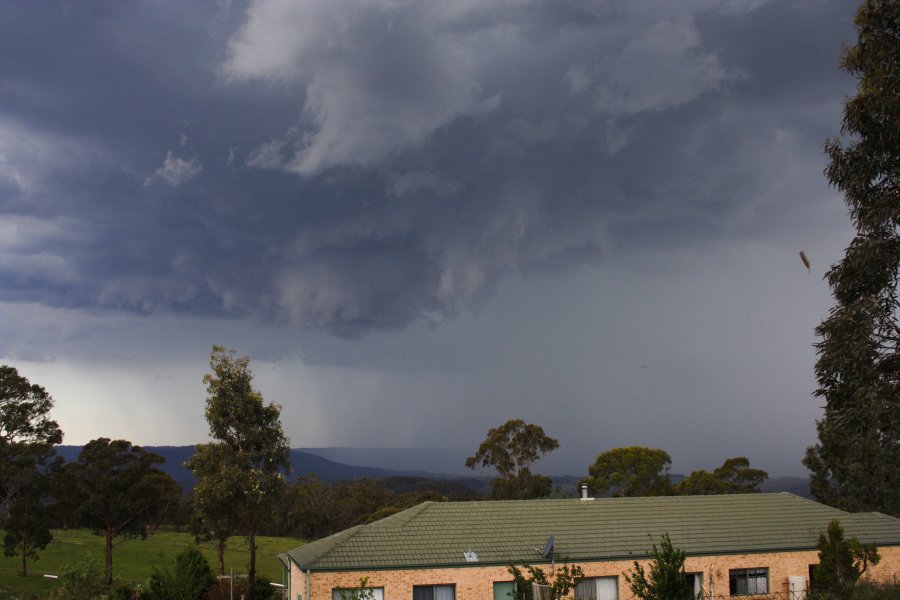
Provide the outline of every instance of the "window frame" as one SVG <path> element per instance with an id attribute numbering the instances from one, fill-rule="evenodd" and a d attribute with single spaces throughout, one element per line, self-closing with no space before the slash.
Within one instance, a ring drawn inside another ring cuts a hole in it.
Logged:
<path id="1" fill-rule="evenodd" d="M 516 584 L 515 580 L 502 580 L 500 581 L 492 581 L 492 598 L 496 598 L 497 586 L 500 585 L 511 585 L 515 594 L 516 588 Z"/>
<path id="2" fill-rule="evenodd" d="M 769 572 L 769 567 L 751 567 L 749 568 L 743 568 L 729 569 L 729 595 L 734 597 L 761 596 L 770 595 Z M 758 583 L 761 578 L 765 585 L 765 590 L 758 591 Z M 743 580 L 746 590 L 745 592 L 739 591 L 739 582 Z M 750 591 L 751 585 L 751 580 L 756 582 L 757 591 Z"/>
<path id="3" fill-rule="evenodd" d="M 332 588 L 331 593 L 332 591 L 331 599 L 335 600 L 335 593 L 341 593 L 339 592 L 344 591 L 351 592 L 360 588 L 350 588 L 337 586 Z M 376 591 L 380 589 L 381 595 L 381 599 L 384 600 L 385 596 L 384 593 L 384 586 L 368 586 L 364 589 Z"/>
<path id="4" fill-rule="evenodd" d="M 456 599 L 456 583 L 441 583 L 439 584 L 429 584 L 413 585 L 413 600 L 415 597 L 415 593 L 416 589 L 427 588 L 431 588 L 434 590 L 432 593 L 432 600 L 435 596 L 435 588 L 444 587 L 448 587 L 452 588 L 453 592 L 453 596 L 454 600 Z"/>
<path id="5" fill-rule="evenodd" d="M 604 575 L 600 576 L 593 576 L 585 577 L 578 583 L 580 584 L 589 581 L 594 584 L 594 588 L 596 591 L 596 581 L 602 579 L 612 580 L 615 582 L 616 598 L 621 598 L 620 589 L 620 577 L 617 575 Z M 575 586 L 573 597 L 578 598 L 580 597 L 578 585 Z M 592 594 L 591 598 L 596 598 Z"/>

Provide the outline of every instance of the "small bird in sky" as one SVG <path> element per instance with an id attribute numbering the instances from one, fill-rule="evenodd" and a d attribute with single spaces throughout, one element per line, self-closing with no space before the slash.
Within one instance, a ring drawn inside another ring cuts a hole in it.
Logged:
<path id="1" fill-rule="evenodd" d="M 800 250 L 799 254 L 802 262 L 807 269 L 808 273 L 810 270 L 810 262 L 804 251 Z"/>

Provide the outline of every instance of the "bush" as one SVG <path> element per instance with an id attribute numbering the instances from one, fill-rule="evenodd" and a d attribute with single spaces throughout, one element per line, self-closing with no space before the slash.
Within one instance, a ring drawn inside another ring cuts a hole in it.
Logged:
<path id="1" fill-rule="evenodd" d="M 106 592 L 106 587 L 104 583 L 105 571 L 99 560 L 88 554 L 83 561 L 74 565 L 67 565 L 62 568 L 60 579 L 62 586 L 59 597 L 63 600 L 93 600 Z"/>
<path id="2" fill-rule="evenodd" d="M 861 576 L 865 573 L 869 565 L 877 565 L 881 558 L 873 544 L 861 544 L 856 537 L 846 538 L 838 520 L 831 520 L 826 531 L 819 536 L 817 547 L 819 551 L 819 562 L 815 568 L 812 589 L 814 597 L 827 598 L 831 597 L 842 598 L 849 598 Z"/>
<path id="3" fill-rule="evenodd" d="M 196 548 L 190 546 L 176 556 L 174 574 L 167 571 L 157 571 L 149 578 L 146 596 L 150 600 L 200 600 L 204 592 L 215 583 L 211 568 L 205 556 Z"/>
<path id="4" fill-rule="evenodd" d="M 270 584 L 270 580 L 264 577 L 257 576 L 254 586 L 248 586 L 248 588 L 252 587 L 253 592 L 252 597 L 255 600 L 268 600 L 276 598 L 276 588 Z"/>
<path id="5" fill-rule="evenodd" d="M 625 578 L 628 583 L 633 594 L 643 600 L 690 600 L 694 598 L 692 582 L 687 578 L 684 569 L 685 553 L 672 545 L 668 533 L 662 535 L 661 545 L 659 549 L 654 543 L 652 549 L 649 575 L 638 562 L 634 560 L 634 568 L 632 574 L 625 574 Z"/>
<path id="6" fill-rule="evenodd" d="M 129 583 L 119 582 L 113 584 L 113 586 L 109 588 L 107 592 L 109 600 L 132 600 L 135 596 L 135 587 Z"/>

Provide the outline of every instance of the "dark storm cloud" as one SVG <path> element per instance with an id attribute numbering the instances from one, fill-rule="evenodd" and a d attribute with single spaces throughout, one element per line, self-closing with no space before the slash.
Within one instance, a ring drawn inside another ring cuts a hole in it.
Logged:
<path id="1" fill-rule="evenodd" d="M 838 41 L 850 38 L 851 26 L 846 3 L 679 2 L 609 3 L 338 1 L 286 2 L 263 0 L 246 4 L 5 4 L 0 25 L 0 300 L 79 308 L 249 317 L 352 336 L 374 329 L 399 329 L 418 319 L 441 321 L 475 307 L 507 272 L 564 269 L 638 247 L 668 248 L 717 237 L 777 234 L 777 221 L 802 228 L 803 207 L 814 201 L 803 188 L 820 176 L 819 149 L 833 126 L 848 79 L 836 70 Z"/>

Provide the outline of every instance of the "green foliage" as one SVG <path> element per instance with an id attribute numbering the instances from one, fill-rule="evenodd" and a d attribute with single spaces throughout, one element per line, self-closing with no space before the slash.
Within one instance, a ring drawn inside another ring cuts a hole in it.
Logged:
<path id="1" fill-rule="evenodd" d="M 900 600 L 900 584 L 886 584 L 867 581 L 860 581 L 847 596 L 839 598 L 833 596 L 829 597 L 813 592 L 810 597 L 810 600 Z"/>
<path id="2" fill-rule="evenodd" d="M 819 562 L 816 566 L 813 579 L 814 592 L 822 598 L 847 598 L 870 563 L 874 565 L 880 563 L 880 557 L 874 544 L 861 544 L 856 537 L 845 539 L 843 530 L 838 520 L 832 520 L 825 533 L 820 534 L 817 545 L 819 552 Z"/>
<path id="3" fill-rule="evenodd" d="M 843 258 L 826 273 L 836 304 L 816 331 L 822 340 L 817 343 L 817 395 L 825 399 L 825 417 L 817 423 L 819 443 L 808 449 L 803 462 L 811 471 L 811 491 L 822 502 L 850 511 L 878 511 L 900 517 L 900 477 L 896 477 L 900 456 L 900 372 L 897 284 L 900 267 L 900 203 L 896 202 L 900 181 L 900 61 L 895 60 L 900 53 L 900 3 L 896 0 L 867 0 L 861 4 L 855 20 L 858 33 L 857 45 L 843 51 L 842 68 L 858 78 L 857 95 L 845 102 L 842 133 L 851 137 L 845 144 L 833 139 L 825 142 L 830 161 L 825 173 L 830 183 L 843 192 L 856 232 Z"/>
<path id="4" fill-rule="evenodd" d="M 522 470 L 527 469 L 547 453 L 557 448 L 559 444 L 557 440 L 546 435 L 540 426 L 526 423 L 520 419 L 512 419 L 499 427 L 490 429 L 486 438 L 473 456 L 467 458 L 465 465 L 470 469 L 490 467 L 495 468 L 502 478 L 509 479 L 517 476 Z"/>
<path id="5" fill-rule="evenodd" d="M 247 582 L 245 596 L 253 600 L 274 600 L 276 593 L 276 588 L 273 586 L 268 578 L 258 575 L 255 579 Z"/>
<path id="6" fill-rule="evenodd" d="M 167 510 L 179 502 L 180 490 L 172 478 L 154 466 L 163 462 L 162 458 L 124 440 L 111 440 L 107 438 L 97 438 L 83 447 L 77 462 L 66 464 L 66 474 L 71 490 L 70 499 L 73 503 L 78 522 L 105 537 L 105 552 L 106 584 L 112 583 L 112 551 L 114 537 L 146 537 L 149 531 L 157 525 Z"/>
<path id="7" fill-rule="evenodd" d="M 685 554 L 682 550 L 674 548 L 667 532 L 662 537 L 661 543 L 659 548 L 654 544 L 652 548 L 649 576 L 636 560 L 631 574 L 626 573 L 625 578 L 628 583 L 633 594 L 642 600 L 690 600 L 694 599 L 692 582 L 686 575 L 684 569 Z"/>
<path id="8" fill-rule="evenodd" d="M 520 471 L 518 475 L 508 479 L 498 478 L 493 480 L 491 498 L 495 500 L 503 500 L 524 499 L 543 498 L 549 496 L 553 490 L 551 478 L 543 475 L 533 474 L 527 468 Z"/>
<path id="9" fill-rule="evenodd" d="M 200 600 L 204 592 L 213 585 L 216 581 L 212 574 L 212 570 L 206 558 L 197 548 L 189 547 L 175 557 L 175 564 L 174 573 L 170 573 L 166 570 L 153 572 L 149 580 L 146 595 L 147 600 Z"/>
<path id="10" fill-rule="evenodd" d="M 277 510 L 273 526 L 275 534 L 294 535 L 306 538 L 321 538 L 359 524 L 368 523 L 406 509 L 427 500 L 436 501 L 445 501 L 449 499 L 466 499 L 472 496 L 445 496 L 428 488 L 428 480 L 418 481 L 425 489 L 400 484 L 399 489 L 408 490 L 399 492 L 387 487 L 392 482 L 367 479 L 339 482 L 324 482 L 312 475 L 299 478 L 287 486 L 284 497 Z"/>
<path id="11" fill-rule="evenodd" d="M 185 465 L 191 469 L 196 479 L 194 490 L 193 517 L 192 528 L 198 541 L 214 540 L 217 545 L 217 573 L 224 576 L 224 555 L 227 539 L 239 531 L 244 499 L 244 474 L 237 454 L 223 443 L 197 445 L 197 451 Z"/>
<path id="12" fill-rule="evenodd" d="M 0 448 L 5 448 L 12 444 L 18 444 L 50 446 L 61 443 L 63 434 L 56 421 L 49 418 L 48 414 L 53 405 L 53 400 L 43 387 L 31 383 L 14 368 L 6 365 L 0 365 Z"/>
<path id="13" fill-rule="evenodd" d="M 467 458 L 465 466 L 472 469 L 490 467 L 495 468 L 501 477 L 492 483 L 492 498 L 497 499 L 526 499 L 548 496 L 552 489 L 552 483 L 547 477 L 531 474 L 530 467 L 546 454 L 559 446 L 558 440 L 548 436 L 540 426 L 526 423 L 520 419 L 513 419 L 496 428 L 491 428 L 475 454 Z"/>
<path id="14" fill-rule="evenodd" d="M 514 565 L 509 565 L 507 569 L 514 579 L 515 589 L 513 600 L 533 600 L 533 591 L 532 584 L 546 585 L 550 587 L 551 600 L 557 600 L 567 597 L 570 593 L 585 576 L 580 566 L 571 566 L 566 562 L 561 566 L 555 566 L 555 575 L 549 578 L 541 568 L 530 565 L 523 565 L 521 569 Z"/>
<path id="15" fill-rule="evenodd" d="M 289 445 L 280 422 L 280 407 L 274 404 L 265 404 L 260 393 L 253 389 L 248 357 L 235 358 L 235 351 L 214 345 L 210 357 L 211 373 L 204 376 L 208 394 L 205 415 L 210 427 L 210 435 L 217 441 L 198 449 L 199 461 L 188 463 L 200 479 L 195 490 L 195 504 L 210 536 L 221 538 L 224 533 L 236 528 L 247 535 L 250 547 L 250 559 L 248 570 L 250 600 L 256 599 L 256 563 L 255 538 L 260 529 L 272 515 L 284 490 L 283 472 L 289 471 Z"/>
<path id="16" fill-rule="evenodd" d="M 358 587 L 343 589 L 339 590 L 339 595 L 341 600 L 374 600 L 374 594 L 373 589 L 368 586 L 369 577 L 361 577 Z"/>
<path id="17" fill-rule="evenodd" d="M 608 493 L 615 497 L 626 496 L 659 496 L 672 494 L 672 487 L 669 479 L 670 457 L 664 450 L 634 446 L 613 449 L 598 455 L 596 460 L 589 468 L 589 476 L 582 483 L 587 484 L 589 491 L 599 497 Z"/>
<path id="18" fill-rule="evenodd" d="M 750 462 L 745 456 L 726 459 L 722 466 L 710 473 L 704 470 L 695 471 L 673 488 L 676 493 L 686 495 L 702 495 L 752 493 L 759 493 L 759 487 L 769 475 L 763 470 L 750 468 Z"/>
<path id="19" fill-rule="evenodd" d="M 94 600 L 104 593 L 106 586 L 104 582 L 104 568 L 98 560 L 89 555 L 80 562 L 74 565 L 63 567 L 59 580 L 61 584 L 60 600 Z"/>
<path id="20" fill-rule="evenodd" d="M 46 547 L 52 537 L 49 530 L 50 478 L 58 463 L 54 461 L 54 446 L 61 442 L 63 434 L 56 421 L 48 417 L 54 401 L 43 387 L 31 383 L 14 368 L 2 364 L 0 368 L 0 528 L 5 530 L 3 542 L 5 556 L 21 556 L 21 575 L 27 575 L 27 559 L 38 559 L 38 551 Z"/>
<path id="21" fill-rule="evenodd" d="M 691 472 L 691 474 L 673 487 L 673 491 L 677 494 L 682 495 L 717 495 L 727 493 L 724 483 L 712 473 L 702 469 L 700 470 Z"/>
<path id="22" fill-rule="evenodd" d="M 22 576 L 28 576 L 27 559 L 38 560 L 38 551 L 45 549 L 53 538 L 50 528 L 50 513 L 45 503 L 48 497 L 49 476 L 34 470 L 9 510 L 9 518 L 6 524 L 3 541 L 5 556 L 21 556 Z"/>

